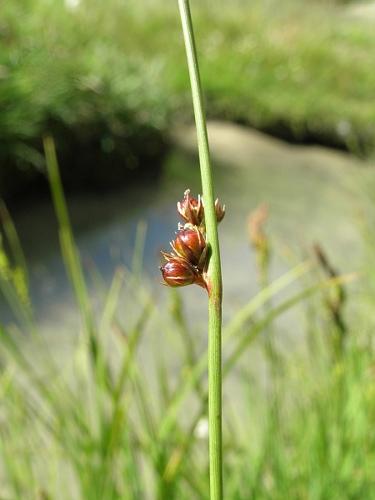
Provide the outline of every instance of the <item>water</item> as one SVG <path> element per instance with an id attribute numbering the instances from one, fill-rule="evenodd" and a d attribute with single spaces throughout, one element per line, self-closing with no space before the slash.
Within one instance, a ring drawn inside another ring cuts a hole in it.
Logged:
<path id="1" fill-rule="evenodd" d="M 216 192 L 227 207 L 227 214 L 220 227 L 225 298 L 225 319 L 256 292 L 257 284 L 254 257 L 248 242 L 247 225 L 248 214 L 260 203 L 267 202 L 270 214 L 266 229 L 271 239 L 273 251 L 271 275 L 274 279 L 311 253 L 311 245 L 315 242 L 321 243 L 336 266 L 343 272 L 351 271 L 359 265 L 361 250 L 361 240 L 359 233 L 358 215 L 363 208 L 363 186 L 373 174 L 371 170 L 346 154 L 321 148 L 291 146 L 238 126 L 212 122 L 210 129 L 211 148 L 215 167 Z M 167 157 L 164 173 L 158 184 L 150 185 L 145 178 L 143 185 L 131 191 L 71 197 L 69 203 L 76 239 L 92 289 L 97 271 L 107 285 L 115 269 L 119 265 L 131 266 L 136 231 L 140 220 L 147 224 L 143 266 L 145 274 L 154 286 L 156 296 L 162 303 L 167 290 L 159 285 L 159 250 L 168 248 L 168 243 L 173 237 L 178 219 L 174 206 L 188 186 L 194 193 L 199 192 L 200 181 L 193 128 L 188 128 L 175 133 L 176 146 Z M 40 324 L 61 332 L 76 325 L 77 319 L 70 287 L 60 257 L 55 219 L 51 203 L 42 200 L 30 209 L 19 212 L 15 218 L 30 268 L 33 300 Z M 203 324 L 206 313 L 202 290 L 194 286 L 183 290 L 188 312 L 195 317 L 198 325 Z"/>

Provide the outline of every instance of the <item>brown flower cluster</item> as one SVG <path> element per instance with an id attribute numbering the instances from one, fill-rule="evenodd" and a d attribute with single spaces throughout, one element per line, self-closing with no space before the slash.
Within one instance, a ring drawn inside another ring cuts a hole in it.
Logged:
<path id="1" fill-rule="evenodd" d="M 161 252 L 166 262 L 160 269 L 164 280 L 164 284 L 174 287 L 185 286 L 192 284 L 197 284 L 205 288 L 207 287 L 206 280 L 206 275 L 208 260 L 208 255 L 205 231 L 204 206 L 202 197 L 199 194 L 197 199 L 190 196 L 190 190 L 186 190 L 182 201 L 177 203 L 177 210 L 184 221 L 184 224 L 179 223 L 175 240 L 171 242 L 172 253 Z M 214 204 L 218 223 L 222 220 L 225 214 L 225 206 L 222 206 L 217 199 Z"/>

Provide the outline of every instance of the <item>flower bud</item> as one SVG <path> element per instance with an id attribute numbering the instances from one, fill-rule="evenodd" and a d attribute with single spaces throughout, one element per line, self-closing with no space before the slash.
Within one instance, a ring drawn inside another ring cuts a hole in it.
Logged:
<path id="1" fill-rule="evenodd" d="M 177 255 L 184 258 L 192 264 L 197 265 L 201 263 L 201 258 L 205 251 L 206 247 L 206 242 L 201 232 L 198 228 L 194 226 L 186 228 L 186 225 L 185 228 L 178 231 L 175 241 L 171 243 L 173 249 Z"/>
<path id="2" fill-rule="evenodd" d="M 204 218 L 204 210 L 202 200 L 199 194 L 197 199 L 190 196 L 190 190 L 188 189 L 184 192 L 184 197 L 182 201 L 177 203 L 177 209 L 179 213 L 185 221 L 194 225 L 199 226 L 202 222 Z"/>
<path id="3" fill-rule="evenodd" d="M 192 265 L 184 259 L 180 257 L 169 258 L 169 259 L 160 269 L 162 273 L 163 278 L 166 284 L 172 287 L 186 286 L 195 283 L 197 277 L 196 272 Z"/>

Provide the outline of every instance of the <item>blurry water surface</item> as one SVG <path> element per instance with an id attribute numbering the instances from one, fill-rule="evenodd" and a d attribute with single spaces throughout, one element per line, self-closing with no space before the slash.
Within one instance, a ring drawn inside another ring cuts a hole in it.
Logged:
<path id="1" fill-rule="evenodd" d="M 269 205 L 269 219 L 266 228 L 272 243 L 273 253 L 271 277 L 275 278 L 311 254 L 312 243 L 319 242 L 327 252 L 333 263 L 343 272 L 353 271 L 358 267 L 361 253 L 360 221 L 365 199 L 365 185 L 374 175 L 371 170 L 346 154 L 321 148 L 292 146 L 240 127 L 221 123 L 212 123 L 210 127 L 211 147 L 214 161 L 216 192 L 227 208 L 226 216 L 220 227 L 223 273 L 225 289 L 224 313 L 225 319 L 239 306 L 247 301 L 257 290 L 255 259 L 248 242 L 247 219 L 250 212 L 264 201 Z M 109 284 L 115 269 L 120 265 L 131 266 L 134 252 L 135 235 L 140 222 L 146 226 L 143 266 L 145 281 L 155 288 L 155 297 L 162 304 L 168 290 L 160 285 L 160 249 L 167 249 L 177 227 L 178 219 L 175 206 L 188 186 L 196 194 L 201 190 L 193 127 L 176 132 L 176 146 L 168 155 L 162 177 L 158 183 L 153 185 L 145 178 L 142 184 L 135 188 L 109 193 L 75 196 L 68 199 L 76 239 L 91 288 L 96 289 L 99 274 L 105 286 Z M 16 214 L 16 222 L 30 267 L 33 299 L 39 324 L 59 332 L 71 329 L 77 322 L 73 298 L 60 255 L 55 217 L 51 204 L 46 200 Z M 187 311 L 193 314 L 198 326 L 205 321 L 206 307 L 202 289 L 189 287 L 181 291 L 187 302 Z"/>

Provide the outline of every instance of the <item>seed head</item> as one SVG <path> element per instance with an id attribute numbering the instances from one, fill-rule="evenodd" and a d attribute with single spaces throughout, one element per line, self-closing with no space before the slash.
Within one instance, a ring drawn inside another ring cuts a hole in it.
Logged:
<path id="1" fill-rule="evenodd" d="M 188 189 L 184 192 L 184 197 L 182 201 L 177 203 L 177 209 L 182 218 L 187 222 L 193 225 L 200 226 L 204 219 L 204 210 L 201 196 L 199 194 L 197 199 L 190 196 L 190 190 Z"/>
<path id="2" fill-rule="evenodd" d="M 205 235 L 204 206 L 202 197 L 199 194 L 197 199 L 192 197 L 188 188 L 184 193 L 184 199 L 177 203 L 177 209 L 182 218 L 186 222 L 183 224 L 179 223 L 175 240 L 171 242 L 172 253 L 161 252 L 166 262 L 160 269 L 164 279 L 164 284 L 174 287 L 184 286 L 195 283 L 209 291 L 209 281 L 207 275 L 207 266 L 209 258 L 208 246 L 206 242 Z M 225 214 L 225 207 L 215 200 L 215 212 L 218 223 L 222 220 Z"/>
<path id="3" fill-rule="evenodd" d="M 206 246 L 206 242 L 204 237 L 200 230 L 196 226 L 186 227 L 178 231 L 175 241 L 171 243 L 172 247 L 174 251 L 177 255 L 186 259 L 192 264 L 196 266 L 201 263 L 201 257 L 205 252 Z"/>
<path id="4" fill-rule="evenodd" d="M 175 257 L 170 255 L 170 257 L 164 265 L 160 269 L 162 273 L 163 278 L 166 284 L 172 287 L 176 287 L 185 286 L 192 284 L 196 282 L 197 276 L 196 272 L 193 266 L 187 261 L 183 258 L 176 256 Z"/>
<path id="5" fill-rule="evenodd" d="M 267 237 L 264 231 L 264 226 L 267 220 L 268 216 L 268 206 L 265 204 L 261 204 L 249 215 L 248 222 L 248 229 L 250 242 L 253 247 L 257 250 L 261 250 L 267 247 Z"/>

